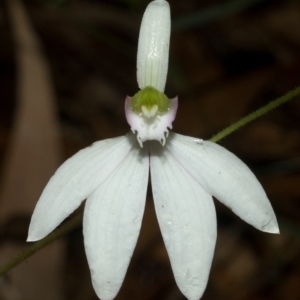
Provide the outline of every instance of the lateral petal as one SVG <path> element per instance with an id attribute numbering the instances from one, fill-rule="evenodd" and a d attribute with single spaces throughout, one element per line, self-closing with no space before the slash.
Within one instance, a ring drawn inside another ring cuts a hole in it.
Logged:
<path id="1" fill-rule="evenodd" d="M 30 224 L 28 237 L 27 241 L 35 241 L 41 239 L 50 233 L 56 227 L 80 205 L 82 201 L 88 197 L 96 188 L 100 184 L 115 170 L 128 154 L 136 142 L 134 137 L 131 133 L 125 136 L 96 142 L 90 146 L 80 151 L 63 163 L 49 181 L 42 194 L 34 210 Z"/>
<path id="2" fill-rule="evenodd" d="M 152 143 L 150 153 L 151 181 L 156 212 L 162 234 L 170 259 L 175 279 L 180 290 L 189 300 L 198 300 L 202 295 L 206 287 L 213 257 L 216 239 L 216 217 L 214 205 L 211 195 L 206 192 L 201 186 L 178 162 L 169 152 L 168 150 L 157 143 Z"/>
<path id="3" fill-rule="evenodd" d="M 147 146 L 143 150 L 138 146 L 136 140 L 136 145 L 130 152 L 119 166 L 95 191 L 87 200 L 84 212 L 83 227 L 85 248 L 88 261 L 91 272 L 93 285 L 98 297 L 103 300 L 109 300 L 115 297 L 120 288 L 126 273 L 140 230 L 144 209 L 148 182 L 149 166 L 149 156 Z"/>
<path id="4" fill-rule="evenodd" d="M 168 140 L 167 148 L 181 165 L 201 184 L 206 191 L 214 196 L 228 207 L 243 220 L 260 230 L 271 233 L 279 233 L 279 230 L 275 214 L 263 188 L 251 170 L 238 158 L 233 154 L 218 144 L 172 133 Z"/>

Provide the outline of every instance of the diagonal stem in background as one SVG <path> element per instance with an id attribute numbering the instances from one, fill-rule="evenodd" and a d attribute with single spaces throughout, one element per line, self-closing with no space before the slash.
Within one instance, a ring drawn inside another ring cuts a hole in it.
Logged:
<path id="1" fill-rule="evenodd" d="M 67 221 L 59 228 L 54 231 L 46 237 L 43 239 L 35 243 L 29 247 L 20 254 L 11 260 L 1 267 L 0 268 L 0 276 L 4 275 L 6 273 L 11 269 L 23 261 L 31 256 L 36 252 L 52 242 L 56 240 L 70 232 L 77 227 L 82 223 L 82 219 L 83 213 L 82 211 L 74 215 L 71 219 Z"/>
<path id="2" fill-rule="evenodd" d="M 291 100 L 297 96 L 300 95 L 300 87 L 298 87 L 293 90 L 282 96 L 272 101 L 266 105 L 255 111 L 224 129 L 215 135 L 210 139 L 210 141 L 215 142 L 217 142 L 236 131 L 242 127 L 255 120 L 285 103 Z"/>

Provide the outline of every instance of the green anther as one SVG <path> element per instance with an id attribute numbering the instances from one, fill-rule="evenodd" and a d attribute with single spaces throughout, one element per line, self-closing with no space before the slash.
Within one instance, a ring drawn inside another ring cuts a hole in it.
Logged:
<path id="1" fill-rule="evenodd" d="M 132 110 L 137 113 L 140 113 L 142 110 L 142 106 L 144 106 L 149 110 L 151 110 L 156 104 L 160 113 L 167 112 L 169 108 L 169 100 L 166 95 L 160 92 L 156 89 L 150 86 L 148 86 L 141 90 L 137 93 L 131 98 Z"/>

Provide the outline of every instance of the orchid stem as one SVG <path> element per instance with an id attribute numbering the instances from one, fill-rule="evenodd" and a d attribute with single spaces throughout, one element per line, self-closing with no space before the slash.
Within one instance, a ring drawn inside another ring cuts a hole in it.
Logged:
<path id="1" fill-rule="evenodd" d="M 60 238 L 70 232 L 81 224 L 82 222 L 83 211 L 82 210 L 79 212 L 67 221 L 59 228 L 53 231 L 53 232 L 43 239 L 35 243 L 31 246 L 30 246 L 25 250 L 21 253 L 9 261 L 1 267 L 0 268 L 0 277 L 2 276 L 14 267 L 18 265 L 20 263 L 31 256 L 36 252 L 52 242 Z"/>
<path id="2" fill-rule="evenodd" d="M 217 142 L 231 134 L 236 131 L 242 127 L 255 120 L 273 110 L 279 106 L 291 100 L 297 96 L 300 95 L 300 87 L 298 87 L 293 90 L 282 96 L 272 101 L 266 105 L 255 111 L 251 113 L 245 117 L 234 123 L 218 133 L 211 138 L 210 141 L 215 142 Z"/>
<path id="3" fill-rule="evenodd" d="M 81 224 L 83 212 L 81 211 L 66 222 L 59 228 L 40 241 L 36 242 L 25 250 L 20 254 L 6 263 L 6 264 L 0 267 L 0 277 L 2 276 L 14 267 L 29 257 L 42 248 L 70 232 Z M 247 116 L 234 123 L 217 134 L 209 140 L 213 142 L 217 142 L 244 126 L 269 112 L 286 102 L 291 100 L 300 94 L 300 87 L 298 87 L 283 96 L 279 97 L 263 107 L 253 112 Z"/>

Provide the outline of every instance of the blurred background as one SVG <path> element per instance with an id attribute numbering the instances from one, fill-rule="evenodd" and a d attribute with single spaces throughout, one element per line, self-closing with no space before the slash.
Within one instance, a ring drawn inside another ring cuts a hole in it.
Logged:
<path id="1" fill-rule="evenodd" d="M 140 0 L 8 0 L 0 2 L 0 165 L 1 169 L 0 184 L 0 263 L 2 264 L 28 246 L 25 241 L 31 214 L 44 186 L 61 162 L 95 141 L 125 134 L 129 129 L 124 116 L 124 102 L 126 95 L 134 95 L 138 89 L 136 79 L 136 58 L 138 34 L 141 18 L 148 1 Z M 242 117 L 300 85 L 300 4 L 298 0 L 171 0 L 172 28 L 169 69 L 166 92 L 169 97 L 179 96 L 179 109 L 173 128 L 178 133 L 206 139 Z M 247 163 L 262 183 L 277 215 L 281 234 L 273 235 L 260 232 L 239 219 L 227 208 L 216 201 L 218 224 L 218 238 L 208 286 L 202 299 L 219 300 L 261 300 L 300 300 L 300 101 L 299 97 L 219 142 Z M 91 282 L 83 245 L 82 228 L 78 228 L 67 236 L 48 246 L 0 279 L 0 299 L 9 300 L 84 300 L 97 300 Z M 185 299 L 176 286 L 156 219 L 151 192 L 149 190 L 144 218 L 139 240 L 123 285 L 116 299 L 175 300 Z"/>

